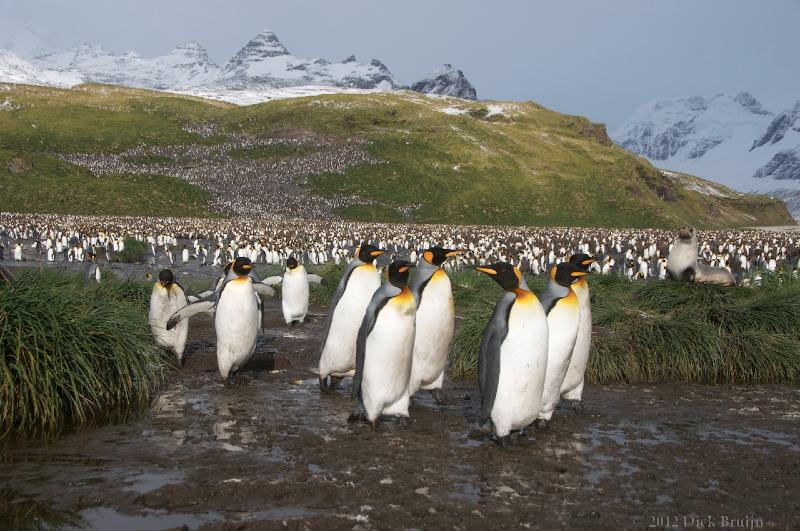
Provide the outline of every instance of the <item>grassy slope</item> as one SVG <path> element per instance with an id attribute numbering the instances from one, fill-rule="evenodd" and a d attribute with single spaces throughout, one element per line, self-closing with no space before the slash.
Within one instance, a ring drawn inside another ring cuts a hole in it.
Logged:
<path id="1" fill-rule="evenodd" d="M 213 121 L 225 132 L 278 135 L 317 134 L 332 138 L 365 138 L 371 141 L 366 149 L 389 164 L 354 167 L 344 174 L 319 175 L 309 179 L 314 192 L 357 194 L 379 201 L 379 205 L 351 207 L 338 213 L 344 217 L 369 220 L 539 225 L 674 226 L 689 222 L 701 227 L 788 223 L 790 219 L 781 204 L 762 197 L 720 198 L 698 193 L 663 175 L 645 161 L 617 147 L 599 144 L 598 128 L 585 119 L 553 112 L 533 103 L 505 104 L 505 115 L 487 116 L 488 102 L 468 102 L 425 97 L 413 93 L 361 95 L 337 95 L 283 100 L 244 108 L 154 92 L 90 85 L 69 91 L 24 87 L 7 94 L 20 109 L 0 112 L 0 149 L 30 154 L 42 165 L 53 160 L 48 151 L 117 151 L 140 144 L 169 144 L 191 142 L 221 142 L 222 136 L 205 139 L 182 130 L 182 125 Z M 14 198 L 5 192 L 0 196 L 0 210 L 22 203 L 21 209 L 56 211 L 40 198 L 31 199 L 47 184 L 41 180 Z M 116 212 L 132 213 L 130 201 L 113 192 L 118 183 L 110 183 L 106 201 Z M 127 198 L 150 192 L 150 183 L 133 183 L 124 191 Z M 460 108 L 466 114 L 452 115 L 440 111 L 447 106 Z M 185 216 L 190 208 L 182 203 L 172 213 Z M 398 207 L 420 205 L 405 215 Z M 76 193 L 89 184 L 79 182 Z M 186 193 L 190 198 L 202 201 L 200 196 Z M 272 156 L 255 151 L 252 156 Z"/>

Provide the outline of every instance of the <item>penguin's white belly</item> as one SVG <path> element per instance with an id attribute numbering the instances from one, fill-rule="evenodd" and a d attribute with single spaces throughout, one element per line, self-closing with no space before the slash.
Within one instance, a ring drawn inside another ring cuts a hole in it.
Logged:
<path id="1" fill-rule="evenodd" d="M 560 394 L 569 400 L 581 400 L 584 385 L 586 368 L 588 364 L 591 345 L 592 323 L 590 296 L 588 289 L 575 289 L 579 302 L 580 317 L 575 345 L 565 378 L 560 390 Z"/>
<path id="2" fill-rule="evenodd" d="M 305 319 L 308 310 L 309 300 L 309 286 L 306 273 L 285 273 L 282 284 L 282 307 L 284 319 L 287 324 L 297 320 L 302 321 Z"/>
<path id="3" fill-rule="evenodd" d="M 254 352 L 259 326 L 259 314 L 257 301 L 249 279 L 236 280 L 227 283 L 222 292 L 216 309 L 215 324 L 217 340 L 217 355 L 220 374 L 223 378 L 227 378 L 230 372 L 242 368 Z"/>
<path id="4" fill-rule="evenodd" d="M 415 328 L 413 306 L 407 307 L 396 305 L 389 302 L 380 312 L 373 328 L 366 341 L 365 359 L 361 387 L 362 400 L 369 419 L 373 420 L 382 414 L 407 416 L 408 399 L 407 392 L 411 372 L 412 354 Z"/>
<path id="5" fill-rule="evenodd" d="M 550 419 L 560 397 L 560 390 L 566 374 L 576 342 L 579 322 L 579 310 L 577 297 L 571 295 L 558 302 L 548 315 L 549 338 L 548 345 L 548 361 L 540 414 L 538 418 Z"/>
<path id="6" fill-rule="evenodd" d="M 174 287 L 171 294 L 159 284 L 155 284 L 151 296 L 148 320 L 156 342 L 161 347 L 173 350 L 180 360 L 184 351 L 188 333 L 189 324 L 188 320 L 182 320 L 171 330 L 166 329 L 167 320 L 176 312 L 187 304 L 186 296 L 180 288 Z"/>
<path id="7" fill-rule="evenodd" d="M 416 331 L 413 353 L 412 373 L 409 385 L 409 395 L 413 395 L 418 389 L 441 388 L 440 376 L 444 371 L 454 330 L 454 309 L 450 282 L 444 273 L 436 273 L 444 278 L 431 279 L 424 291 L 420 305 L 417 310 Z"/>
<path id="8" fill-rule="evenodd" d="M 335 309 L 332 319 L 330 328 L 320 361 L 320 376 L 325 377 L 329 375 L 338 376 L 352 376 L 355 369 L 356 343 L 358 331 L 363 320 L 372 295 L 380 286 L 380 278 L 375 269 L 362 266 L 352 272 L 346 289 Z"/>
<path id="9" fill-rule="evenodd" d="M 510 431 L 525 428 L 535 420 L 540 410 L 543 389 L 548 361 L 547 351 L 548 339 L 548 328 L 544 311 L 537 300 L 531 303 L 521 304 L 515 303 L 509 315 L 508 334 L 502 344 L 500 354 L 500 373 L 491 418 L 495 428 L 496 435 L 500 437 L 506 436 Z"/>

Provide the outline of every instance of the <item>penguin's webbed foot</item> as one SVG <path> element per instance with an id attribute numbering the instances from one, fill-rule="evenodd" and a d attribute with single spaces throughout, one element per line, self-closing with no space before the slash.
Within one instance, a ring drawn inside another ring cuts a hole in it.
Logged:
<path id="1" fill-rule="evenodd" d="M 338 387 L 340 382 L 342 381 L 343 377 L 330 376 L 329 379 L 329 389 L 331 392 L 335 391 Z"/>
<path id="2" fill-rule="evenodd" d="M 549 428 L 550 423 L 548 419 L 540 418 L 539 418 L 534 421 L 533 425 L 537 431 L 547 431 Z"/>
<path id="3" fill-rule="evenodd" d="M 365 415 L 358 409 L 356 409 L 348 418 L 348 423 L 352 424 L 367 420 Z"/>
<path id="4" fill-rule="evenodd" d="M 496 442 L 500 448 L 508 448 L 516 444 L 516 438 L 512 433 L 502 437 L 497 437 Z"/>
<path id="5" fill-rule="evenodd" d="M 468 436 L 469 439 L 478 440 L 484 439 L 492 433 L 493 429 L 493 425 L 491 421 L 492 420 L 488 420 L 482 424 L 477 424 L 470 432 Z"/>
<path id="6" fill-rule="evenodd" d="M 433 389 L 431 392 L 432 397 L 437 405 L 447 405 L 447 400 L 445 395 L 441 389 Z"/>
<path id="7" fill-rule="evenodd" d="M 401 427 L 407 427 L 409 423 L 409 418 L 405 416 L 399 415 L 394 415 L 396 416 L 392 416 L 388 417 L 393 423 Z"/>

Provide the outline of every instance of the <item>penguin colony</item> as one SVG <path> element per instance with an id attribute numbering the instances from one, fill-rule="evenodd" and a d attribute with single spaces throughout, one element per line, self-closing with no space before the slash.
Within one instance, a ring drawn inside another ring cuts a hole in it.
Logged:
<path id="1" fill-rule="evenodd" d="M 309 284 L 323 280 L 307 272 L 302 262 L 316 264 L 344 260 L 355 236 L 379 231 L 377 245 L 362 242 L 345 268 L 330 307 L 320 354 L 319 379 L 321 392 L 333 393 L 343 378 L 352 377 L 351 395 L 356 404 L 350 420 L 375 424 L 388 417 L 407 423 L 410 399 L 420 391 L 429 391 L 438 404 L 446 402 L 441 388 L 454 327 L 455 311 L 448 270 L 471 266 L 494 279 L 503 291 L 481 340 L 479 366 L 480 418 L 471 435 L 478 438 L 490 436 L 503 446 L 530 428 L 546 430 L 561 399 L 579 413 L 591 341 L 591 309 L 587 273 L 620 274 L 632 280 L 653 278 L 734 285 L 732 262 L 741 265 L 737 276 L 747 269 L 797 268 L 796 233 L 754 233 L 749 240 L 740 233 L 715 233 L 700 241 L 694 228 L 684 227 L 672 242 L 664 231 L 610 232 L 610 237 L 588 229 L 554 229 L 508 242 L 507 234 L 496 228 L 409 227 L 403 234 L 360 224 L 344 229 L 331 222 L 324 227 L 285 228 L 274 231 L 276 243 L 244 234 L 184 232 L 178 221 L 172 232 L 140 225 L 135 233 L 118 225 L 105 232 L 85 228 L 57 229 L 52 219 L 39 228 L 28 217 L 28 224 L 0 226 L 0 236 L 6 236 L 14 260 L 22 260 L 29 248 L 49 261 L 72 261 L 82 264 L 84 282 L 101 282 L 99 256 L 112 263 L 114 253 L 124 250 L 126 236 L 148 243 L 152 252 L 151 265 L 158 259 L 179 268 L 191 260 L 224 269 L 208 291 L 188 297 L 170 269 L 162 270 L 152 288 L 149 322 L 157 344 L 174 354 L 178 366 L 182 365 L 190 317 L 204 312 L 214 317 L 219 371 L 224 381 L 230 381 L 252 356 L 262 327 L 262 296 L 275 296 L 271 286 L 282 285 L 282 312 L 287 326 L 302 325 L 308 312 Z M 282 274 L 259 281 L 251 276 L 254 262 L 286 265 Z M 532 293 L 525 283 L 523 272 L 548 274 L 548 286 L 539 294 Z M 387 253 L 392 256 L 382 276 L 375 261 Z M 319 244 L 300 243 L 299 238 L 312 232 L 323 241 Z M 179 266 L 173 250 L 182 247 Z M 430 245 L 438 239 L 447 246 Z M 615 268 L 615 258 L 626 267 Z"/>
<path id="2" fill-rule="evenodd" d="M 391 255 L 404 256 L 415 263 L 421 250 L 440 244 L 444 247 L 465 250 L 461 255 L 444 263 L 447 270 L 503 261 L 513 263 L 525 274 L 546 276 L 552 267 L 574 252 L 589 253 L 598 260 L 592 267 L 592 272 L 623 277 L 632 281 L 668 278 L 667 261 L 675 244 L 675 232 L 666 230 L 535 227 L 515 227 L 379 224 L 357 222 L 230 219 L 134 218 L 3 213 L 0 217 L 0 260 L 34 261 L 58 266 L 87 263 L 91 251 L 100 270 L 111 267 L 125 249 L 126 241 L 134 240 L 147 245 L 146 261 L 156 272 L 158 266 L 193 269 L 199 266 L 221 267 L 239 257 L 247 257 L 255 264 L 285 264 L 289 256 L 294 256 L 302 266 L 346 263 L 352 250 L 361 241 L 371 241 Z M 730 230 L 704 231 L 697 235 L 697 264 L 728 269 L 738 283 L 758 283 L 761 272 L 797 271 L 800 260 L 800 230 Z M 189 264 L 183 264 L 183 245 L 189 250 Z"/>
<path id="3" fill-rule="evenodd" d="M 352 377 L 351 396 L 356 404 L 348 422 L 364 421 L 376 427 L 381 419 L 392 418 L 402 425 L 407 423 L 411 398 L 420 390 L 430 391 L 437 403 L 444 403 L 442 388 L 449 349 L 453 337 L 455 313 L 451 284 L 443 265 L 464 251 L 436 246 L 422 251 L 417 264 L 395 259 L 386 268 L 383 283 L 374 262 L 386 251 L 363 241 L 345 269 L 329 309 L 319 362 L 319 383 L 322 393 L 334 392 L 343 377 Z M 588 341 L 580 342 L 582 304 L 573 286 L 580 284 L 588 301 L 588 286 L 584 278 L 595 259 L 581 252 L 552 267 L 547 289 L 538 296 L 529 290 L 519 269 L 506 261 L 475 268 L 493 278 L 504 291 L 482 338 L 479 365 L 481 404 L 480 424 L 471 432 L 476 439 L 492 435 L 502 447 L 508 445 L 512 436 L 533 426 L 545 430 L 562 395 L 570 391 L 573 402 L 580 403 L 583 377 L 588 359 Z M 203 297 L 189 301 L 170 269 L 163 270 L 154 284 L 151 299 L 150 324 L 158 344 L 174 353 L 180 367 L 188 331 L 188 318 L 201 313 L 214 313 L 219 374 L 226 383 L 245 365 L 254 352 L 261 325 L 260 297 L 275 295 L 270 285 L 305 284 L 283 293 L 283 314 L 288 326 L 303 322 L 307 312 L 310 277 L 291 256 L 282 275 L 258 282 L 251 277 L 252 261 L 242 256 L 226 266 L 226 272 Z M 590 333 L 590 315 L 585 317 L 583 335 Z M 565 380 L 574 358 L 573 383 Z"/>

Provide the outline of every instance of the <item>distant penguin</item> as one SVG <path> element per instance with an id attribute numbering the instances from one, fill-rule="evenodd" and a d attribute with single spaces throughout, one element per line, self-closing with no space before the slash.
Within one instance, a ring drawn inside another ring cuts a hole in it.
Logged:
<path id="1" fill-rule="evenodd" d="M 305 268 L 291 255 L 287 260 L 283 276 L 273 276 L 265 279 L 261 282 L 268 285 L 282 284 L 281 296 L 283 316 L 287 325 L 304 322 L 308 311 L 309 301 L 309 282 L 321 283 L 322 279 L 319 275 L 308 274 Z"/>
<path id="2" fill-rule="evenodd" d="M 356 342 L 358 331 L 373 294 L 380 286 L 380 276 L 373 261 L 386 251 L 364 242 L 356 251 L 355 255 L 346 268 L 330 305 L 326 327 L 323 337 L 319 371 L 320 388 L 324 391 L 333 391 L 343 377 L 353 375 L 356 367 Z"/>
<path id="3" fill-rule="evenodd" d="M 546 429 L 560 397 L 560 391 L 567 372 L 576 343 L 580 321 L 580 307 L 578 298 L 571 286 L 588 273 L 578 266 L 568 262 L 562 262 L 551 269 L 550 279 L 546 288 L 539 297 L 546 313 L 549 332 L 547 369 L 542 398 L 541 408 L 536 421 L 536 428 L 542 430 Z"/>
<path id="4" fill-rule="evenodd" d="M 533 423 L 539 414 L 548 361 L 548 326 L 546 314 L 537 297 L 528 288 L 520 271 L 509 263 L 501 262 L 475 268 L 491 277 L 506 291 L 495 306 L 493 314 L 483 334 L 478 361 L 479 383 L 481 398 L 480 424 L 469 436 L 480 437 L 494 433 L 502 447 L 507 445 L 512 431 L 523 430 Z"/>
<path id="5" fill-rule="evenodd" d="M 703 283 L 711 283 L 729 286 L 735 286 L 735 280 L 731 272 L 727 268 L 709 266 L 698 261 L 698 246 L 696 230 L 690 226 L 681 228 L 674 242 L 667 261 L 667 270 L 668 276 L 675 280 L 681 281 Z"/>
<path id="6" fill-rule="evenodd" d="M 182 320 L 215 307 L 215 326 L 217 341 L 217 357 L 220 376 L 226 381 L 245 365 L 254 352 L 260 328 L 258 295 L 274 296 L 274 289 L 263 284 L 253 282 L 249 275 L 253 267 L 249 258 L 241 257 L 236 259 L 231 268 L 232 277 L 225 281 L 222 287 L 213 299 L 204 299 L 188 305 L 173 315 L 168 321 L 167 329 L 171 330 Z"/>
<path id="7" fill-rule="evenodd" d="M 181 321 L 171 331 L 166 328 L 169 318 L 176 312 L 187 305 L 187 299 L 183 289 L 175 280 L 172 271 L 164 268 L 159 274 L 158 282 L 154 283 L 151 294 L 148 320 L 157 344 L 161 347 L 170 350 L 175 354 L 178 367 L 182 366 L 189 325 L 188 320 Z"/>
<path id="8" fill-rule="evenodd" d="M 572 288 L 578 299 L 580 316 L 576 341 L 571 357 L 567 372 L 561 387 L 560 393 L 563 399 L 567 400 L 576 412 L 580 412 L 582 407 L 582 393 L 584 386 L 585 374 L 588 364 L 591 347 L 592 325 L 591 303 L 588 283 L 586 277 L 582 277 L 572 284 Z M 572 256 L 569 261 L 577 266 L 582 270 L 588 272 L 596 260 L 590 256 L 583 253 L 579 253 Z"/>
<path id="9" fill-rule="evenodd" d="M 447 274 L 441 267 L 448 257 L 457 256 L 461 251 L 434 247 L 423 252 L 420 256 L 417 268 L 410 284 L 410 288 L 417 304 L 415 341 L 411 377 L 409 383 L 409 396 L 413 396 L 419 389 L 430 390 L 436 403 L 443 403 L 442 388 L 445 368 L 453 336 L 455 315 L 451 283 Z"/>
<path id="10" fill-rule="evenodd" d="M 382 415 L 398 417 L 404 422 L 408 415 L 409 397 L 407 392 L 411 373 L 415 330 L 416 301 L 407 284 L 411 263 L 403 260 L 390 263 L 387 274 L 387 280 L 373 295 L 366 311 L 358 332 L 356 351 L 356 367 L 352 390 L 352 398 L 357 400 L 357 406 L 349 421 L 367 420 L 375 426 Z"/>
<path id="11" fill-rule="evenodd" d="M 87 252 L 86 255 L 89 261 L 83 265 L 83 283 L 86 284 L 93 282 L 99 283 L 101 280 L 101 272 L 97 262 L 96 255 L 92 252 Z"/>

